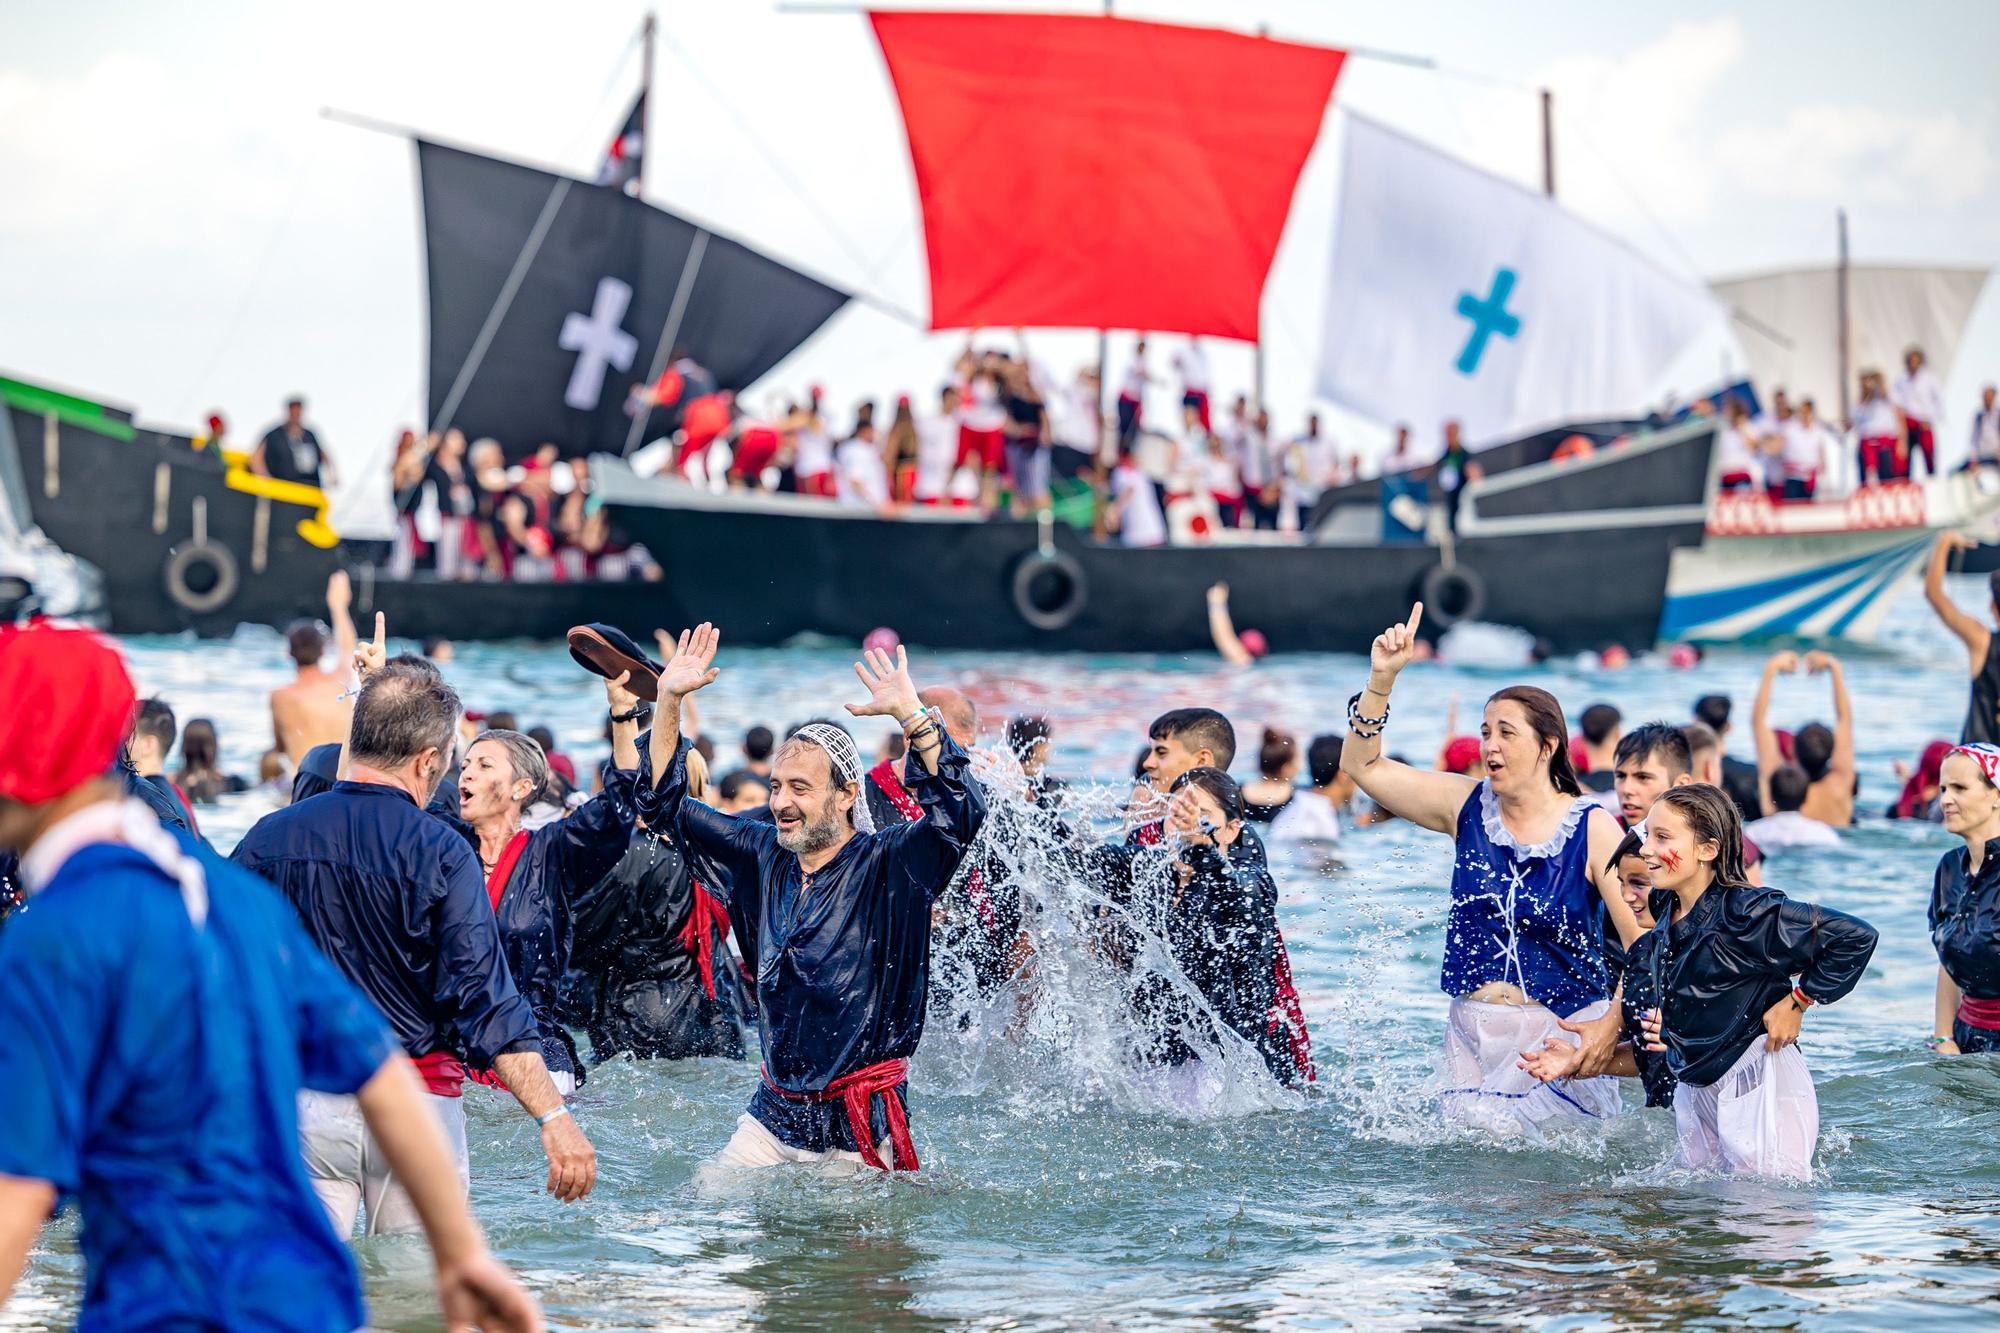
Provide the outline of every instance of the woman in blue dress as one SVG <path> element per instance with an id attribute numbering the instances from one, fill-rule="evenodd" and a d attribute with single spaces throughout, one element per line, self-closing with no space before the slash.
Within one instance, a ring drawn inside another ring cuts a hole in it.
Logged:
<path id="1" fill-rule="evenodd" d="M 1407 622 L 1390 627 L 1372 643 L 1368 684 L 1349 702 L 1349 731 L 1341 766 L 1374 802 L 1405 820 L 1453 837 L 1456 847 L 1440 989 L 1452 997 L 1442 1062 L 1442 1110 L 1449 1124 L 1537 1136 L 1546 1125 L 1611 1117 L 1619 1111 L 1617 1081 L 1601 1074 L 1614 1055 L 1621 1023 L 1603 948 L 1607 927 L 1626 945 L 1640 933 L 1610 859 L 1623 836 L 1608 809 L 1583 797 L 1572 762 L 1561 708 L 1547 691 L 1523 685 L 1500 690 L 1487 701 L 1480 731 L 1479 777 L 1418 769 L 1383 757 L 1382 744 L 1394 681 L 1413 655 L 1423 607 L 1418 603 Z M 1577 1078 L 1544 1085 L 1518 1067 L 1520 1054 L 1562 1034 L 1585 1048 Z"/>

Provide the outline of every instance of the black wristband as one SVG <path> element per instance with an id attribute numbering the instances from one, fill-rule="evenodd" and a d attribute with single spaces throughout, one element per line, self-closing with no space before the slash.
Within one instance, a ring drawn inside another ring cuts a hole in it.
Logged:
<path id="1" fill-rule="evenodd" d="M 643 722 L 650 718 L 653 712 L 653 705 L 640 701 L 628 712 L 621 714 L 614 713 L 609 715 L 609 720 L 614 723 Z"/>

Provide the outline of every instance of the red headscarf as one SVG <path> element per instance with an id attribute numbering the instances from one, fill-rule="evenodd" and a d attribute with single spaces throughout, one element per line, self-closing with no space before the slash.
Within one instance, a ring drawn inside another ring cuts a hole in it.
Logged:
<path id="1" fill-rule="evenodd" d="M 1941 785 L 1941 769 L 1943 761 L 1956 747 L 1945 741 L 1933 741 L 1924 750 L 1917 769 L 1906 782 L 1892 812 L 1895 818 L 1922 818 L 1932 798 L 1931 791 Z M 1984 768 L 1986 762 L 1980 755 L 1968 751 L 1969 755 Z"/>
<path id="2" fill-rule="evenodd" d="M 117 757 L 132 721 L 136 691 L 116 648 L 109 640 L 90 630 L 37 620 L 24 627 L 0 625 L 0 747 L 0 797 L 31 805 L 44 804 L 107 772 Z"/>

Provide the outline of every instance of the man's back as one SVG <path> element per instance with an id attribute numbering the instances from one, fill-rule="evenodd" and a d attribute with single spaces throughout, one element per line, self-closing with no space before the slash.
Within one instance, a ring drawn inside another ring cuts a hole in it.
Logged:
<path id="1" fill-rule="evenodd" d="M 314 667 L 301 668 L 295 681 L 272 692 L 270 697 L 275 739 L 295 765 L 313 746 L 344 741 L 348 727 L 348 702 L 341 697 L 348 686 L 343 674 Z"/>
<path id="2" fill-rule="evenodd" d="M 374 1002 L 412 1057 L 455 1048 L 461 1036 L 469 1054 L 482 1067 L 513 1042 L 536 1037 L 534 1014 L 518 994 L 505 964 L 497 925 L 471 850 L 458 832 L 418 807 L 404 790 L 374 783 L 339 782 L 332 789 L 268 815 L 246 834 L 231 859 L 278 885 L 323 953 Z"/>
<path id="3" fill-rule="evenodd" d="M 311 1192 L 298 1151 L 295 1103 L 300 1088 L 353 1093 L 395 1052 L 388 1033 L 366 1000 L 317 955 L 275 892 L 182 839 L 204 872 L 208 910 L 201 928 L 192 925 L 177 882 L 132 848 L 99 842 L 74 854 L 0 940 L 0 1085 L 9 1088 L 9 1129 L 0 1139 L 0 1173 L 47 1181 L 76 1200 L 87 1219 L 81 1235 L 89 1276 L 81 1327 L 346 1330 L 363 1317 L 352 1260 Z"/>

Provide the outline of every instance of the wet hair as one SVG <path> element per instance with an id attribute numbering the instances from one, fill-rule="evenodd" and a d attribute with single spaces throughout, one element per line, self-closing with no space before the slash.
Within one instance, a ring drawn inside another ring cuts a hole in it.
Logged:
<path id="1" fill-rule="evenodd" d="M 1729 725 L 1732 708 L 1731 700 L 1726 695 L 1710 694 L 1697 699 L 1693 709 L 1695 717 L 1714 731 L 1719 736 Z"/>
<path id="2" fill-rule="evenodd" d="M 448 762 L 462 706 L 459 696 L 433 664 L 411 655 L 398 655 L 369 677 L 355 700 L 348 747 L 352 759 L 378 768 L 395 769 L 414 759 L 426 749 L 436 748 Z"/>
<path id="3" fill-rule="evenodd" d="M 1670 806 L 1688 822 L 1695 841 L 1717 843 L 1718 853 L 1713 865 L 1713 888 L 1750 888 L 1745 867 L 1743 829 L 1735 802 L 1715 785 L 1696 783 L 1673 787 L 1661 795 L 1655 808 L 1662 804 Z"/>
<path id="4" fill-rule="evenodd" d="M 1151 754 L 1151 748 L 1149 744 L 1140 750 L 1134 765 L 1133 777 L 1134 781 L 1144 781 L 1146 777 L 1146 766 Z"/>
<path id="5" fill-rule="evenodd" d="M 189 774 L 209 773 L 217 770 L 219 757 L 219 738 L 214 722 L 206 718 L 195 718 L 187 723 L 181 737 L 181 750 L 183 771 Z"/>
<path id="6" fill-rule="evenodd" d="M 1658 721 L 1644 724 L 1624 734 L 1615 750 L 1614 763 L 1620 765 L 1659 756 L 1670 779 L 1690 774 L 1693 766 L 1691 746 L 1683 729 L 1667 722 Z"/>
<path id="7" fill-rule="evenodd" d="M 1018 716 L 1009 720 L 1006 729 L 1006 742 L 1010 751 L 1016 758 L 1025 762 L 1037 744 L 1052 739 L 1052 728 L 1047 719 L 1039 716 Z"/>
<path id="8" fill-rule="evenodd" d="M 1225 770 L 1233 763 L 1236 751 L 1235 733 L 1232 725 L 1223 714 L 1213 709 L 1196 707 L 1172 710 L 1157 717 L 1149 727 L 1148 736 L 1155 741 L 1176 739 L 1189 750 L 1209 749 L 1214 757 L 1216 767 Z"/>
<path id="9" fill-rule="evenodd" d="M 326 644 L 325 634 L 315 622 L 299 621 L 290 626 L 286 632 L 289 655 L 298 667 L 316 666 L 324 655 Z"/>
<path id="10" fill-rule="evenodd" d="M 1622 715 L 1616 707 L 1607 703 L 1599 703 L 1590 706 L 1584 710 L 1579 719 L 1579 733 L 1588 744 L 1595 746 L 1604 744 L 1616 730 L 1622 720 Z"/>
<path id="11" fill-rule="evenodd" d="M 531 806 L 551 790 L 551 775 L 544 747 L 531 736 L 517 731 L 490 729 L 475 739 L 474 745 L 497 743 L 505 749 L 515 780 L 527 779 L 532 788 L 521 803 L 523 807 Z"/>
<path id="12" fill-rule="evenodd" d="M 1815 722 L 1802 727 L 1795 733 L 1793 748 L 1794 758 L 1809 780 L 1815 782 L 1826 774 L 1835 746 L 1835 736 L 1832 730 L 1824 724 Z"/>
<path id="13" fill-rule="evenodd" d="M 1190 787 L 1198 788 L 1212 798 L 1222 809 L 1228 821 L 1236 821 L 1244 818 L 1244 802 L 1239 784 L 1220 768 L 1203 766 L 1195 768 L 1182 775 L 1171 787 L 1171 792 L 1176 793 Z"/>
<path id="14" fill-rule="evenodd" d="M 754 762 L 768 761 L 772 755 L 776 742 L 773 732 L 767 727 L 759 725 L 751 728 L 745 733 L 741 747 L 746 758 Z"/>
<path id="15" fill-rule="evenodd" d="M 1779 812 L 1793 812 L 1801 808 L 1810 789 L 1811 781 L 1806 770 L 1797 764 L 1784 764 L 1774 770 L 1768 783 L 1772 804 Z"/>
<path id="16" fill-rule="evenodd" d="M 512 711 L 502 710 L 489 713 L 486 717 L 485 722 L 488 730 L 517 730 L 516 716 Z"/>
<path id="17" fill-rule="evenodd" d="M 138 706 L 131 729 L 132 738 L 146 737 L 157 742 L 163 756 L 171 750 L 177 731 L 176 719 L 171 707 L 159 698 L 148 698 Z"/>
<path id="18" fill-rule="evenodd" d="M 1258 758 L 1260 776 L 1269 779 L 1281 779 L 1284 769 L 1295 757 L 1298 747 L 1294 737 L 1268 727 L 1264 730 Z"/>
<path id="19" fill-rule="evenodd" d="M 1560 705 L 1548 691 L 1532 686 L 1518 685 L 1505 688 L 1491 695 L 1486 703 L 1513 702 L 1522 708 L 1542 747 L 1554 747 L 1547 761 L 1548 776 L 1558 791 L 1571 796 L 1582 796 L 1582 790 L 1570 751 L 1567 729 Z"/>
<path id="20" fill-rule="evenodd" d="M 753 785 L 763 788 L 768 794 L 769 784 L 766 779 L 746 769 L 737 769 L 723 776 L 715 786 L 721 801 L 734 802 L 742 793 L 745 786 Z"/>
<path id="21" fill-rule="evenodd" d="M 1344 743 L 1343 737 L 1329 734 L 1316 737 L 1311 741 L 1307 751 L 1307 760 L 1311 783 L 1316 787 L 1330 786 L 1339 776 Z"/>

